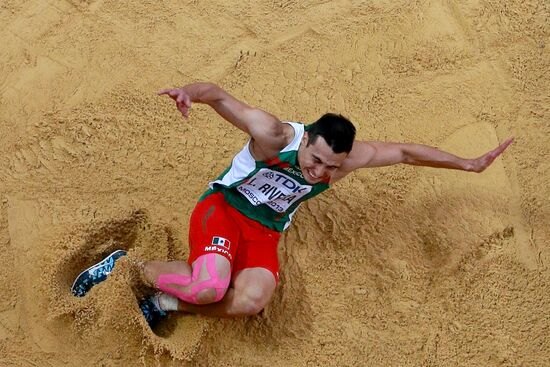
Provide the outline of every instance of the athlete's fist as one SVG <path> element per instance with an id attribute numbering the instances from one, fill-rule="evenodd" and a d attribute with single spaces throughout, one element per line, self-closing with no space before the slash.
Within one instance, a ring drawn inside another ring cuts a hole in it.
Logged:
<path id="1" fill-rule="evenodd" d="M 171 98 L 176 102 L 177 109 L 181 112 L 184 118 L 188 118 L 189 114 L 189 111 L 191 107 L 192 103 L 191 99 L 188 93 L 182 88 L 177 88 L 173 89 L 165 89 L 158 92 L 158 95 L 167 95 Z"/>

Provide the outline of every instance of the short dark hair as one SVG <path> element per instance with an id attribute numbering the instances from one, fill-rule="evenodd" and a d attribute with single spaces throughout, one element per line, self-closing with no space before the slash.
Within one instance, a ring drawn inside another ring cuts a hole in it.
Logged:
<path id="1" fill-rule="evenodd" d="M 350 152 L 352 148 L 355 137 L 356 130 L 353 124 L 346 118 L 340 114 L 326 113 L 319 119 L 307 127 L 308 137 L 308 144 L 306 145 L 314 144 L 318 136 L 322 136 L 335 153 Z"/>

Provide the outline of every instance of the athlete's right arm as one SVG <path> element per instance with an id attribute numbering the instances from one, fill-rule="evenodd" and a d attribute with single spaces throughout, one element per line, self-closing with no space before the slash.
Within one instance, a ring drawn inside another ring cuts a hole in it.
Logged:
<path id="1" fill-rule="evenodd" d="M 285 140 L 283 126 L 278 118 L 260 109 L 251 107 L 235 98 L 213 83 L 193 83 L 177 89 L 166 89 L 159 92 L 159 95 L 168 95 L 175 101 L 178 109 L 186 119 L 189 114 L 189 110 L 193 102 L 207 104 L 213 108 L 217 113 L 236 127 L 250 135 L 252 139 L 265 148 L 278 150 L 285 146 Z"/>

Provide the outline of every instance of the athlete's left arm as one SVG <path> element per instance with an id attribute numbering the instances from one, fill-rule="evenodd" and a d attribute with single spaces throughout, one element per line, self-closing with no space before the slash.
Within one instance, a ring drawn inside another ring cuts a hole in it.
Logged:
<path id="1" fill-rule="evenodd" d="M 355 142 L 346 162 L 351 169 L 388 166 L 401 163 L 413 165 L 452 169 L 474 172 L 483 172 L 514 140 L 513 136 L 494 149 L 484 154 L 477 158 L 470 159 L 462 158 L 434 147 L 419 144 L 397 143 L 391 143 L 372 141 L 357 141 Z"/>

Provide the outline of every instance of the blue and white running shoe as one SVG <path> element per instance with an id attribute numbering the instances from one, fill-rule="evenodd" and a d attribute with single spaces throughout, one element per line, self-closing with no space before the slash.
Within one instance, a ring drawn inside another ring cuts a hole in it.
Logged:
<path id="1" fill-rule="evenodd" d="M 139 306 L 141 310 L 143 315 L 151 328 L 157 325 L 158 322 L 165 317 L 166 317 L 167 313 L 160 308 L 158 304 L 158 295 L 154 295 L 140 301 Z"/>
<path id="2" fill-rule="evenodd" d="M 123 250 L 116 250 L 98 263 L 92 266 L 80 273 L 73 283 L 71 290 L 74 295 L 78 297 L 83 297 L 92 287 L 105 280 L 112 271 L 117 260 L 121 257 L 127 255 L 127 252 Z"/>

